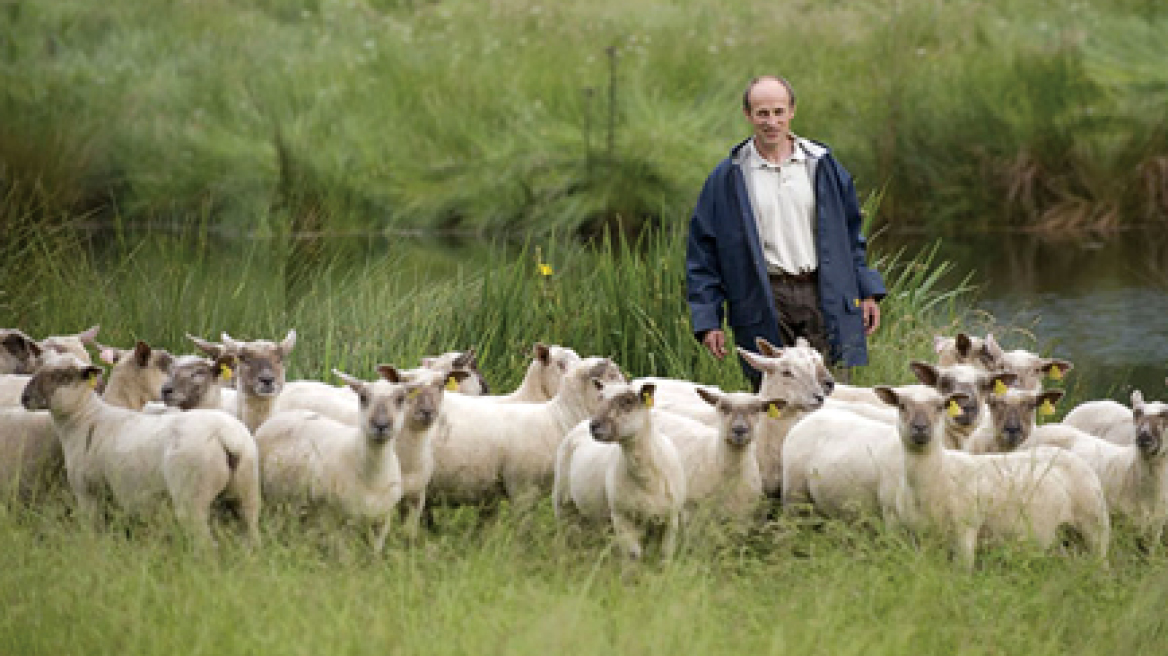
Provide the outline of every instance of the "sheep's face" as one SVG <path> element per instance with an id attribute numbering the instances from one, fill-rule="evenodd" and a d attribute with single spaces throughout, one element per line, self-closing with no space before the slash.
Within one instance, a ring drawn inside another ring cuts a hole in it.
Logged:
<path id="1" fill-rule="evenodd" d="M 284 361 L 291 351 L 295 343 L 296 334 L 293 329 L 279 344 L 264 340 L 248 342 L 238 342 L 232 339 L 226 334 L 222 335 L 226 353 L 235 357 L 236 365 L 237 386 L 242 394 L 260 397 L 273 397 L 278 395 L 282 389 L 285 381 L 285 366 Z"/>
<path id="2" fill-rule="evenodd" d="M 786 404 L 782 399 L 765 400 L 755 395 L 737 392 L 724 394 L 699 387 L 696 393 L 717 410 L 720 436 L 730 447 L 740 449 L 748 447 L 752 442 L 766 413 L 779 413 Z"/>
<path id="3" fill-rule="evenodd" d="M 909 366 L 920 382 L 933 388 L 944 396 L 961 393 L 959 404 L 961 412 L 950 420 L 961 427 L 972 427 L 979 419 L 983 402 L 992 391 L 1000 385 L 1007 386 L 1015 380 L 1015 375 L 1007 372 L 986 373 L 971 365 L 962 365 L 939 366 L 914 360 Z"/>
<path id="4" fill-rule="evenodd" d="M 484 395 L 489 393 L 489 386 L 484 378 L 477 368 L 477 361 L 474 349 L 461 352 L 448 352 L 436 357 L 427 357 L 422 359 L 422 366 L 444 374 L 455 372 L 464 372 L 469 375 L 462 378 L 458 384 L 458 391 L 463 394 L 470 395 Z"/>
<path id="5" fill-rule="evenodd" d="M 151 348 L 146 342 L 138 341 L 133 349 L 121 349 L 99 345 L 100 355 L 103 361 L 111 365 L 110 381 L 119 380 L 124 384 L 140 391 L 150 399 L 162 399 L 162 388 L 167 381 L 174 358 L 167 350 Z"/>
<path id="6" fill-rule="evenodd" d="M 538 374 L 537 378 L 540 389 L 546 398 L 553 398 L 558 392 L 562 381 L 567 372 L 572 366 L 581 361 L 580 356 L 573 349 L 556 345 L 546 346 L 541 343 L 537 343 L 534 348 L 533 363 L 537 368 Z"/>
<path id="7" fill-rule="evenodd" d="M 598 408 L 590 422 L 590 431 L 594 439 L 601 442 L 623 442 L 629 440 L 643 430 L 650 420 L 650 411 L 656 386 L 652 383 L 645 383 L 635 386 L 622 382 L 611 382 L 607 383 L 594 379 L 593 384 L 601 396 Z"/>
<path id="8" fill-rule="evenodd" d="M 42 350 L 62 354 L 72 355 L 85 364 L 92 364 L 92 359 L 85 345 L 94 345 L 99 326 L 95 325 L 88 329 L 74 335 L 56 336 L 50 336 L 41 340 L 39 344 Z"/>
<path id="9" fill-rule="evenodd" d="M 1001 370 L 1014 373 L 1016 377 L 1013 386 L 1026 390 L 1041 391 L 1044 378 L 1049 376 L 1057 381 L 1074 367 L 1070 361 L 1061 359 L 1043 358 L 1034 353 L 1022 349 L 1006 351 L 998 344 L 992 335 L 987 335 L 984 346 L 979 357 L 986 370 Z"/>
<path id="10" fill-rule="evenodd" d="M 1004 451 L 1010 451 L 1015 449 L 1029 438 L 1036 423 L 1036 417 L 1039 409 L 1048 406 L 1052 407 L 1063 395 L 1062 390 L 1051 390 L 1043 392 L 1036 392 L 1020 389 L 1009 389 L 990 394 L 986 401 L 988 406 L 996 440 L 999 448 Z"/>
<path id="11" fill-rule="evenodd" d="M 600 389 L 596 384 L 621 383 L 627 382 L 619 367 L 611 359 L 596 357 L 588 357 L 570 366 L 564 377 L 556 396 L 568 399 L 573 399 L 572 403 L 580 403 L 587 414 L 594 414 L 599 407 L 602 397 Z"/>
<path id="12" fill-rule="evenodd" d="M 100 381 L 102 370 L 79 360 L 75 356 L 54 354 L 48 358 L 31 378 L 22 393 L 21 402 L 24 408 L 31 411 L 42 410 L 50 410 L 74 407 L 86 397 L 93 394 Z"/>
<path id="13" fill-rule="evenodd" d="M 353 379 L 345 380 L 357 395 L 359 403 L 358 425 L 371 445 L 383 446 L 400 433 L 406 420 L 407 408 L 411 393 L 407 385 L 380 380 L 367 383 Z"/>
<path id="14" fill-rule="evenodd" d="M 1141 453 L 1147 458 L 1157 458 L 1164 455 L 1164 436 L 1165 430 L 1168 425 L 1168 404 L 1157 402 L 1144 403 L 1141 397 L 1136 396 L 1138 392 L 1133 395 L 1133 400 L 1138 400 L 1133 405 L 1133 413 L 1135 428 L 1135 442 Z"/>
<path id="15" fill-rule="evenodd" d="M 185 410 L 219 404 L 208 404 L 204 403 L 210 393 L 232 377 L 232 369 L 233 359 L 229 356 L 222 356 L 217 362 L 203 357 L 187 355 L 176 358 L 170 369 L 168 378 L 161 388 L 162 401 L 167 405 Z"/>
<path id="16" fill-rule="evenodd" d="M 418 432 L 423 431 L 433 426 L 438 418 L 444 391 L 444 385 L 440 382 L 433 382 L 428 384 L 414 385 L 406 385 L 406 393 L 408 404 L 406 410 L 406 425 L 411 431 Z"/>
<path id="17" fill-rule="evenodd" d="M 968 404 L 965 393 L 957 392 L 943 395 L 929 385 L 909 385 L 900 387 L 877 386 L 874 391 L 884 402 L 897 408 L 898 412 L 897 429 L 903 444 L 909 451 L 921 452 L 940 442 L 935 438 L 946 417 L 960 413 Z"/>
<path id="18" fill-rule="evenodd" d="M 738 347 L 737 352 L 748 364 L 763 373 L 759 396 L 770 399 L 781 399 L 790 407 L 804 411 L 812 411 L 821 407 L 834 385 L 834 381 L 823 362 L 822 356 L 803 339 L 798 340 L 794 347 L 777 348 L 760 339 L 758 345 L 762 354 L 757 354 Z"/>
<path id="19" fill-rule="evenodd" d="M 0 374 L 28 374 L 33 372 L 39 364 L 42 351 L 41 347 L 33 340 L 21 331 L 13 329 L 0 329 Z"/>

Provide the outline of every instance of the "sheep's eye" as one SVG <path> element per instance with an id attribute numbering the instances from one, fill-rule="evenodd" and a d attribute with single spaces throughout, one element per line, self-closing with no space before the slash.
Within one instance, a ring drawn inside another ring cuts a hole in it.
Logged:
<path id="1" fill-rule="evenodd" d="M 358 393 L 358 397 L 359 403 L 362 407 L 369 406 L 370 398 L 368 394 L 361 392 L 363 393 Z"/>
<path id="2" fill-rule="evenodd" d="M 781 372 L 784 377 L 789 378 L 793 378 L 794 376 L 793 372 L 789 370 L 784 370 Z"/>

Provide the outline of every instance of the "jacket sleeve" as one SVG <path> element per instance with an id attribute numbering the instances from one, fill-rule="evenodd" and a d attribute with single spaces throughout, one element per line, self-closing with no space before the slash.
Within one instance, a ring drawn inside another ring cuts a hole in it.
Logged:
<path id="1" fill-rule="evenodd" d="M 887 293 L 881 274 L 867 265 L 867 243 L 862 234 L 862 215 L 852 177 L 840 166 L 841 195 L 849 234 L 849 241 L 860 297 L 865 298 L 871 297 L 879 302 Z"/>
<path id="2" fill-rule="evenodd" d="M 723 319 L 723 309 L 726 296 L 718 257 L 715 233 L 715 220 L 717 208 L 716 172 L 707 179 L 690 220 L 686 251 L 686 287 L 692 327 L 695 337 L 700 338 L 709 330 L 721 328 Z"/>

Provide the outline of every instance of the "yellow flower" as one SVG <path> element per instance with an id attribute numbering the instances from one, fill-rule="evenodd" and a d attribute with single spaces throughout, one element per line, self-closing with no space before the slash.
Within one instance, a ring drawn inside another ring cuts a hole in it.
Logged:
<path id="1" fill-rule="evenodd" d="M 540 275 L 547 277 L 553 275 L 553 270 L 551 266 L 545 263 L 541 262 L 539 264 L 539 271 Z"/>

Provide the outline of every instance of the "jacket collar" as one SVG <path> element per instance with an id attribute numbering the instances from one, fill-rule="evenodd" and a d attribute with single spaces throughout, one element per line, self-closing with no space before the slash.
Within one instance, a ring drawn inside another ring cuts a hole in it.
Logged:
<path id="1" fill-rule="evenodd" d="M 825 145 L 796 135 L 796 146 L 814 160 L 820 159 L 829 153 L 829 149 Z M 748 146 L 753 137 L 748 137 L 733 147 L 730 152 L 730 158 L 734 164 L 740 167 L 747 163 L 751 149 Z"/>

